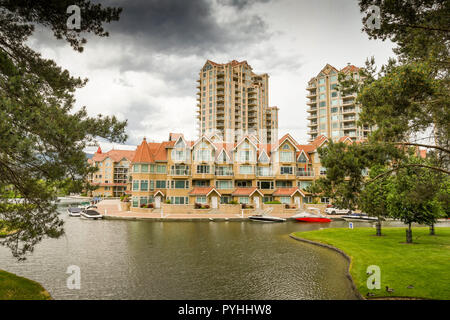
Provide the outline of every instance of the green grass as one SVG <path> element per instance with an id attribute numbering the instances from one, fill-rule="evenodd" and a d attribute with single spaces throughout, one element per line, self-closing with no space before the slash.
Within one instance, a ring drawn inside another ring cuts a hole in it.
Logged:
<path id="1" fill-rule="evenodd" d="M 405 228 L 383 228 L 381 237 L 375 237 L 375 228 L 357 228 L 353 229 L 339 228 L 330 228 L 321 230 L 293 233 L 297 237 L 331 245 L 344 251 L 352 260 L 350 268 L 350 273 L 358 290 L 364 297 L 369 291 L 375 294 L 374 298 L 379 297 L 410 297 L 430 299 L 450 299 L 450 228 L 436 228 L 436 236 L 429 236 L 429 228 L 413 228 L 413 244 L 405 244 Z M 366 268 L 371 265 L 376 265 L 380 267 L 381 273 L 381 289 L 368 290 L 366 283 L 367 279 Z M 394 289 L 394 293 L 388 293 L 385 289 L 386 285 Z M 408 285 L 414 285 L 413 289 L 408 289 Z"/>
<path id="2" fill-rule="evenodd" d="M 0 270 L 0 300 L 47 300 L 52 299 L 50 295 L 40 284 L 36 282 L 16 275 L 5 271 Z"/>

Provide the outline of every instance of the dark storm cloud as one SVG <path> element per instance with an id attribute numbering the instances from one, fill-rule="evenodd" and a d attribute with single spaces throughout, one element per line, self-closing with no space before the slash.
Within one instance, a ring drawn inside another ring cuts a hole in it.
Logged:
<path id="1" fill-rule="evenodd" d="M 262 19 L 254 15 L 235 12 L 231 20 L 219 22 L 217 15 L 217 7 L 213 1 L 201 0 L 188 1 L 184 0 L 149 0 L 119 1 L 106 1 L 104 5 L 124 7 L 119 21 L 107 26 L 112 35 L 124 35 L 132 38 L 136 41 L 135 45 L 144 46 L 153 51 L 180 54 L 199 54 L 226 49 L 231 44 L 236 44 L 236 41 L 255 41 L 267 32 L 266 27 Z"/>
<path id="2" fill-rule="evenodd" d="M 226 5 L 233 6 L 239 9 L 244 9 L 242 8 L 248 7 L 256 3 L 265 3 L 270 1 L 272 0 L 218 0 L 219 2 L 220 3 Z"/>

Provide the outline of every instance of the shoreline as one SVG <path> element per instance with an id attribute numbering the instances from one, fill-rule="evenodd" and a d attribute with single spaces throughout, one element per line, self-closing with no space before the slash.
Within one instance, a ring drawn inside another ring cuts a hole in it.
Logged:
<path id="1" fill-rule="evenodd" d="M 0 300 L 53 300 L 51 294 L 38 282 L 18 275 L 4 270 L 0 269 Z"/>
<path id="2" fill-rule="evenodd" d="M 355 281 L 351 275 L 351 271 L 354 265 L 352 257 L 348 255 L 345 251 L 339 248 L 332 245 L 325 243 L 319 241 L 321 240 L 312 240 L 304 238 L 297 236 L 295 232 L 288 235 L 294 240 L 314 245 L 326 248 L 334 251 L 338 253 L 346 259 L 348 263 L 348 268 L 346 273 L 346 277 L 351 281 L 351 286 L 353 290 L 356 294 L 362 300 L 433 300 L 433 299 L 416 296 L 393 296 L 391 295 L 387 296 L 367 297 L 361 294 L 356 285 Z"/>
<path id="3" fill-rule="evenodd" d="M 357 288 L 352 276 L 351 276 L 350 272 L 353 262 L 350 256 L 348 256 L 345 252 L 340 249 L 333 246 L 318 242 L 298 237 L 293 234 L 295 233 L 292 233 L 288 236 L 295 240 L 306 243 L 310 244 L 327 248 L 332 250 L 338 253 L 345 258 L 348 263 L 348 266 L 346 274 L 346 278 L 350 280 L 352 290 L 355 294 L 360 300 L 369 300 L 361 294 Z"/>

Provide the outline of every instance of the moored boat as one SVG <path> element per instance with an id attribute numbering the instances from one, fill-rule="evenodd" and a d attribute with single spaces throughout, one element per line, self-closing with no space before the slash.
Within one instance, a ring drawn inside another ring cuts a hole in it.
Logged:
<path id="1" fill-rule="evenodd" d="M 69 216 L 74 217 L 80 217 L 82 210 L 81 208 L 75 207 L 70 207 L 72 208 L 68 208 L 67 211 L 69 215 Z"/>
<path id="2" fill-rule="evenodd" d="M 353 213 L 353 214 L 342 216 L 342 218 L 346 221 L 372 221 L 374 222 L 378 221 L 378 218 L 374 217 L 372 217 L 362 214 Z"/>
<path id="3" fill-rule="evenodd" d="M 248 216 L 249 219 L 254 221 L 269 222 L 285 222 L 286 220 L 287 219 L 283 218 L 272 216 L 260 214 L 258 215 Z"/>
<path id="4" fill-rule="evenodd" d="M 295 220 L 300 222 L 321 223 L 328 223 L 332 221 L 332 220 L 320 214 L 320 210 L 316 208 L 308 208 L 308 210 L 314 211 L 318 211 L 318 213 L 312 213 L 305 211 L 292 216 Z"/>
<path id="5" fill-rule="evenodd" d="M 98 219 L 102 219 L 104 217 L 100 213 L 94 210 L 83 210 L 81 213 L 81 217 L 88 219 L 94 219 L 94 220 Z"/>

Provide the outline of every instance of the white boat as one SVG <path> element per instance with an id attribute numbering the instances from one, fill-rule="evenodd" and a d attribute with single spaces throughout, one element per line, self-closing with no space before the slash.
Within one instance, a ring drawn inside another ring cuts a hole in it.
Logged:
<path id="1" fill-rule="evenodd" d="M 92 220 L 101 219 L 104 217 L 100 213 L 94 210 L 83 210 L 81 213 L 81 217 L 88 219 L 94 219 Z"/>
<path id="2" fill-rule="evenodd" d="M 248 217 L 249 219 L 254 221 L 269 222 L 285 222 L 286 220 L 287 219 L 283 218 L 267 215 L 274 209 L 272 208 L 268 208 L 260 214 L 253 215 Z"/>
<path id="3" fill-rule="evenodd" d="M 353 214 L 342 216 L 342 218 L 346 221 L 371 221 L 375 222 L 379 220 L 377 219 L 379 218 L 367 216 L 369 215 L 359 214 L 353 213 Z"/>
<path id="4" fill-rule="evenodd" d="M 72 208 L 68 208 L 67 211 L 69 215 L 69 216 L 74 217 L 80 217 L 82 210 L 81 208 L 75 207 L 70 207 Z"/>
<path id="5" fill-rule="evenodd" d="M 333 221 L 320 213 L 320 209 L 314 208 L 306 208 L 309 210 L 314 212 L 316 213 L 312 213 L 305 211 L 301 212 L 291 217 L 297 221 L 302 222 L 313 222 L 327 223 Z"/>

